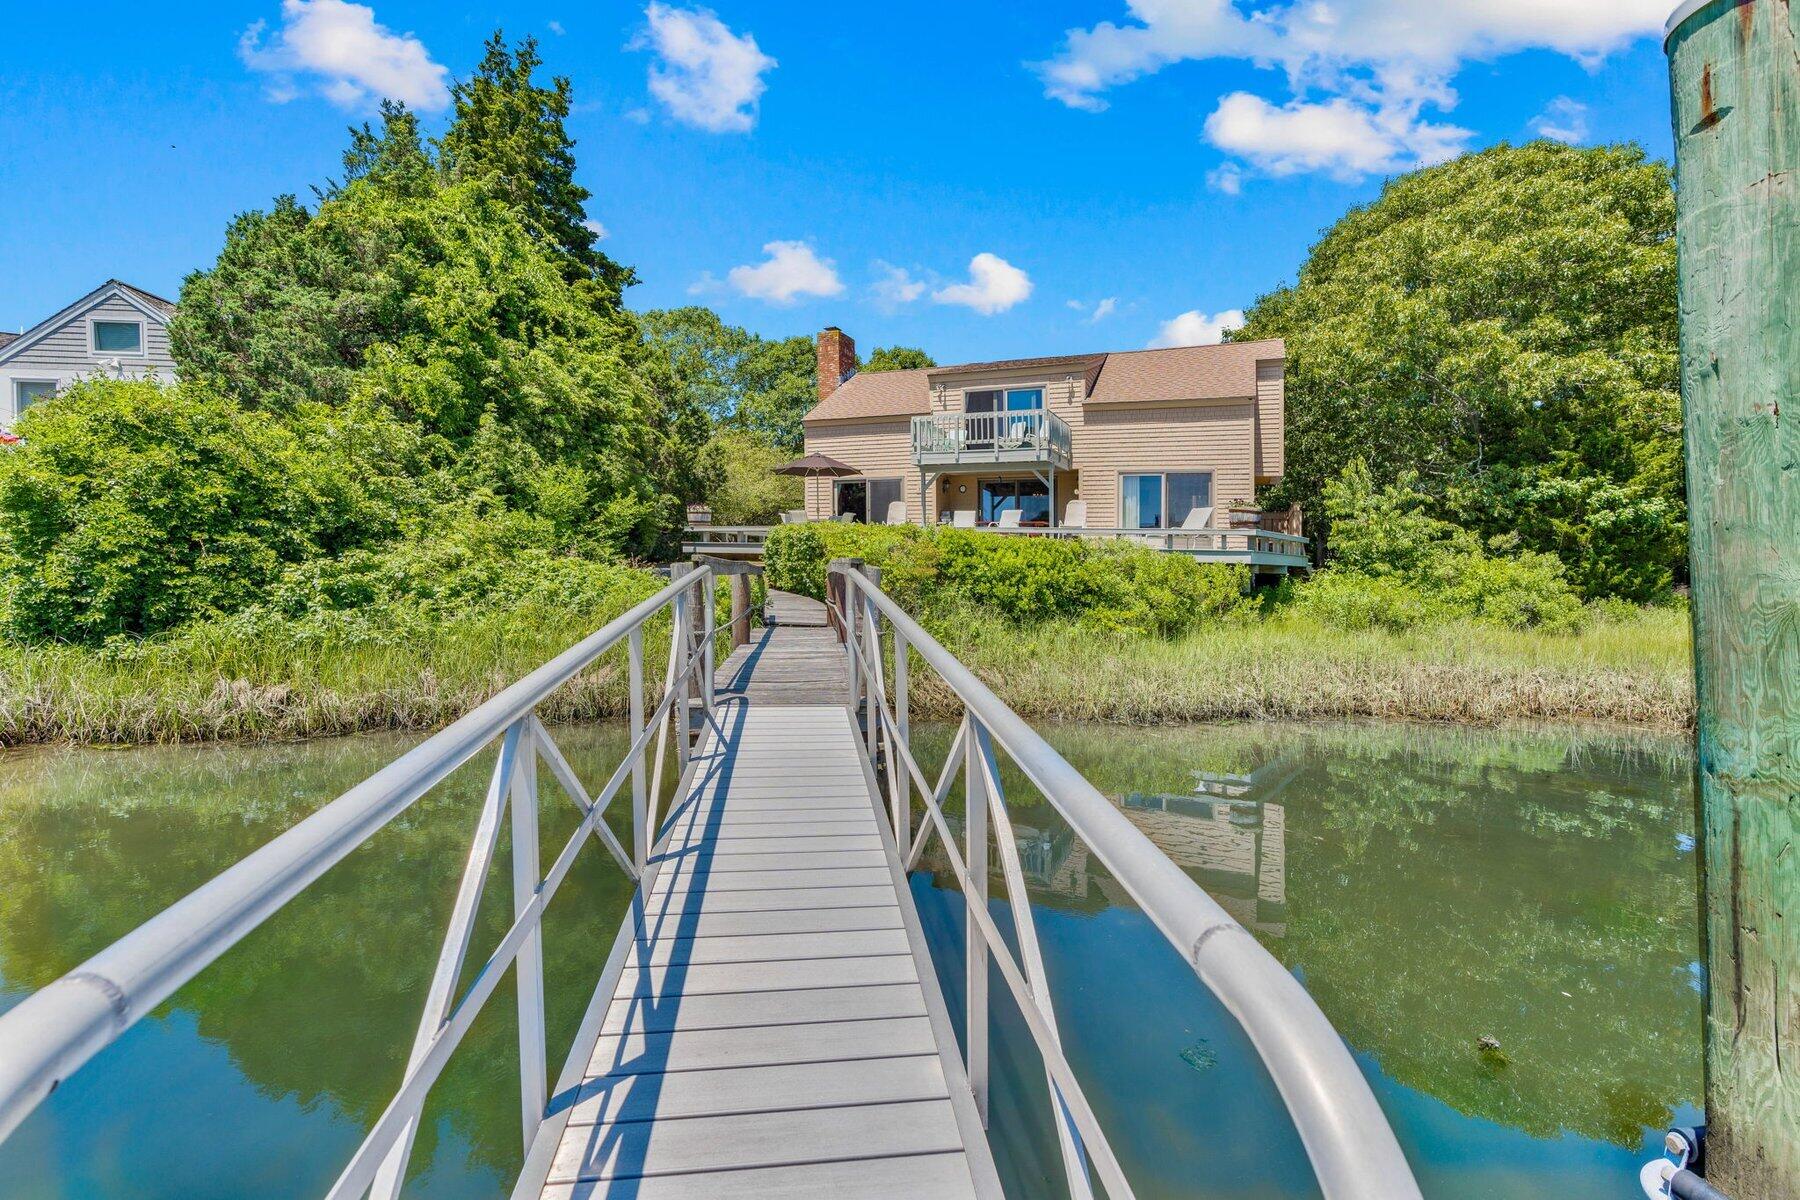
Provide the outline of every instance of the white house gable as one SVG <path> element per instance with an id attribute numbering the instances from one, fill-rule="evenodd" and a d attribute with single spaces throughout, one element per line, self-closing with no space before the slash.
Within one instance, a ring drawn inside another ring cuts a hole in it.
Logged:
<path id="1" fill-rule="evenodd" d="M 0 426 L 11 426 L 26 407 L 85 377 L 175 379 L 175 365 L 170 352 L 167 326 L 174 309 L 169 302 L 113 280 L 0 347 Z"/>

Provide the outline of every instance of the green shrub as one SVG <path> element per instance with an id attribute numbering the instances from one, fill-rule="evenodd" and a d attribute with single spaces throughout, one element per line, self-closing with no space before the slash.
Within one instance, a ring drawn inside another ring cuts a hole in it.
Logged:
<path id="1" fill-rule="evenodd" d="M 1373 576 L 1328 569 L 1293 587 L 1293 610 L 1330 627 L 1352 631 L 1381 630 L 1400 632 L 1445 620 L 1446 614 L 1434 598 L 1415 586 L 1393 576 Z"/>
<path id="2" fill-rule="evenodd" d="M 1473 554 L 1448 556 L 1435 565 L 1433 573 L 1442 605 L 1454 614 L 1513 629 L 1540 628 L 1553 632 L 1572 630 L 1580 624 L 1584 615 L 1581 601 L 1566 579 L 1563 564 L 1555 556 L 1526 550 L 1514 558 Z"/>
<path id="3" fill-rule="evenodd" d="M 408 474 L 417 439 L 394 421 L 305 410 L 290 421 L 242 409 L 203 386 L 92 380 L 27 413 L 18 425 L 25 442 L 0 456 L 0 587 L 5 593 L 4 632 L 19 639 L 97 642 L 111 636 L 150 634 L 197 617 L 234 611 L 259 600 L 287 566 L 326 554 L 345 552 L 395 535 L 403 514 L 422 506 L 422 488 Z M 357 426 L 354 436 L 337 427 L 340 421 Z"/>
<path id="4" fill-rule="evenodd" d="M 902 605 L 925 616 L 973 611 L 1022 624 L 1066 618 L 1096 630 L 1166 635 L 1184 631 L 1206 621 L 1236 617 L 1255 608 L 1244 594 L 1249 577 L 1246 567 L 1199 563 L 1187 557 L 1115 542 L 1002 535 L 943 527 L 877 526 L 816 522 L 773 529 L 764 554 L 769 586 L 823 598 L 826 567 L 833 558 L 852 557 L 881 568 L 883 587 Z"/>

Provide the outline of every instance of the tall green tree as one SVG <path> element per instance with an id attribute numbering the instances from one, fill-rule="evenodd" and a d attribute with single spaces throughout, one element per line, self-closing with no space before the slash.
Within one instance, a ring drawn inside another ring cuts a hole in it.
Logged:
<path id="1" fill-rule="evenodd" d="M 326 195 L 339 194 L 343 186 L 363 179 L 411 195 L 423 194 L 435 184 L 436 162 L 421 134 L 418 119 L 403 103 L 385 99 L 381 103 L 381 128 L 379 133 L 366 122 L 350 129 L 351 143 L 343 155 L 344 182 L 329 189 Z"/>
<path id="2" fill-rule="evenodd" d="M 878 372 L 930 368 L 938 365 L 935 360 L 922 349 L 902 346 L 876 347 L 858 369 L 864 372 Z"/>
<path id="3" fill-rule="evenodd" d="M 589 225 L 585 207 L 592 194 L 575 181 L 574 142 L 564 126 L 571 107 L 571 84 L 567 77 L 555 76 L 545 88 L 534 77 L 542 62 L 535 39 L 529 37 L 510 48 L 498 30 L 487 41 L 484 56 L 473 77 L 453 85 L 454 117 L 439 145 L 444 170 L 452 180 L 484 180 L 519 211 L 536 232 L 564 256 L 571 278 L 584 274 L 602 284 L 615 300 L 635 281 L 635 274 L 597 249 L 598 234 Z"/>
<path id="4" fill-rule="evenodd" d="M 1684 569 L 1685 541 L 1678 396 L 1672 190 L 1669 169 L 1634 147 L 1575 148 L 1542 141 L 1516 147 L 1502 145 L 1392 180 L 1375 202 L 1348 212 L 1312 249 L 1296 283 L 1260 298 L 1235 338 L 1285 337 L 1288 355 L 1287 475 L 1270 499 L 1302 501 L 1315 532 L 1330 533 L 1320 501 L 1325 484 L 1358 457 L 1382 480 L 1410 471 L 1449 517 L 1490 538 L 1517 534 L 1519 546 L 1561 556 L 1582 593 L 1649 599 L 1667 590 Z"/>
<path id="5" fill-rule="evenodd" d="M 663 361 L 675 384 L 691 402 L 708 412 L 717 426 L 750 433 L 789 456 L 799 452 L 803 444 L 802 417 L 817 402 L 815 344 L 804 335 L 772 340 L 724 323 L 714 312 L 701 306 L 648 312 L 638 318 L 655 356 Z"/>

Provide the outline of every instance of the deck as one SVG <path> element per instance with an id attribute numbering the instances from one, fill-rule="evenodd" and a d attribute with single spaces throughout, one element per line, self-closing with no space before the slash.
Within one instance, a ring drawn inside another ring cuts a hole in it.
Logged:
<path id="1" fill-rule="evenodd" d="M 627 944 L 618 969 L 602 978 L 605 1015 L 541 1194 L 554 1200 L 609 1196 L 652 1197 L 999 1197 L 998 1180 L 892 837 L 849 712 L 844 655 L 818 603 L 777 593 L 772 599 L 773 624 L 722 664 L 717 675 L 720 724 L 705 731 L 652 863 L 656 868 L 620 939 Z"/>

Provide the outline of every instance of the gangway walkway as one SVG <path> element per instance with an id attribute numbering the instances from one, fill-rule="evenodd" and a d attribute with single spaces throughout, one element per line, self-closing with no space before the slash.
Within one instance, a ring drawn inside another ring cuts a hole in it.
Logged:
<path id="1" fill-rule="evenodd" d="M 1410 1169 L 1353 1058 L 1297 980 L 1032 730 L 879 588 L 878 573 L 841 561 L 829 572 L 827 605 L 776 595 L 771 626 L 715 670 L 714 568 L 676 566 L 666 587 L 430 738 L 63 977 L 0 1015 L 0 1139 L 8 1136 L 57 1085 L 451 773 L 497 742 L 492 773 L 410 1053 L 393 1097 L 325 1195 L 330 1200 L 397 1200 L 429 1091 L 503 977 L 513 976 L 524 1158 L 513 1200 L 1001 1197 L 988 1138 L 990 987 L 998 981 L 1042 1057 L 1064 1178 L 1072 1198 L 1130 1200 L 1132 1187 L 1065 1056 L 1008 813 L 1001 755 L 1066 822 L 1243 1028 L 1286 1103 L 1326 1200 L 1420 1200 Z M 551 1081 L 546 1062 L 542 917 L 581 851 L 598 844 L 637 885 L 561 1072 Z M 537 710 L 572 678 L 612 670 L 628 694 L 630 747 L 591 796 Z M 965 896 L 961 1022 L 953 1028 L 905 878 L 934 836 L 946 874 Z M 936 780 L 927 777 L 910 748 L 908 677 L 928 668 L 964 712 Z M 475 917 L 508 827 L 514 922 L 482 961 L 469 963 Z M 546 869 L 540 860 L 540 767 L 582 818 Z M 1003 878 L 1013 929 L 1003 936 L 989 908 L 990 877 Z M 646 639 L 668 645 L 659 693 L 650 696 Z M 619 796 L 629 796 L 629 842 L 604 819 Z M 667 813 L 657 813 L 666 762 L 677 771 Z M 945 814 L 960 777 L 961 814 Z"/>

